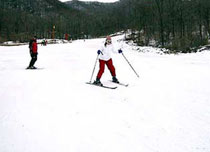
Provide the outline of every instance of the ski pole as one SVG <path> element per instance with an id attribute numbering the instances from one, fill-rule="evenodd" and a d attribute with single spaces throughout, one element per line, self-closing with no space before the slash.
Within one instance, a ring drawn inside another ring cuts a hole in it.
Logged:
<path id="1" fill-rule="evenodd" d="M 132 66 L 123 53 L 122 51 L 122 54 L 125 59 L 128 63 L 137 76 L 138 78 L 139 76 Z"/>
<path id="2" fill-rule="evenodd" d="M 94 67 L 92 73 L 90 81 L 91 84 L 92 79 L 95 69 L 96 65 L 98 60 L 99 54 L 98 54 L 96 59 Z"/>

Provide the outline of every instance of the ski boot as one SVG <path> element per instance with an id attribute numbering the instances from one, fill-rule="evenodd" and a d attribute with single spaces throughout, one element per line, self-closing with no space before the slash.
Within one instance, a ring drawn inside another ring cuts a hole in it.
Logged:
<path id="1" fill-rule="evenodd" d="M 119 83 L 118 79 L 114 76 L 112 79 L 112 82 L 117 83 Z"/>
<path id="2" fill-rule="evenodd" d="M 99 78 L 95 78 L 97 79 L 93 82 L 93 84 L 101 86 L 103 86 L 103 84 L 101 83 Z"/>

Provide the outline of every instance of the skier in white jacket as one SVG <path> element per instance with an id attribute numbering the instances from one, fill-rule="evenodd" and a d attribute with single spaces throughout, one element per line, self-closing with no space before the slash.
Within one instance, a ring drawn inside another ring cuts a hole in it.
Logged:
<path id="1" fill-rule="evenodd" d="M 114 68 L 111 56 L 112 53 L 117 53 L 113 46 L 112 41 L 110 36 L 107 36 L 106 39 L 105 43 L 100 50 L 97 51 L 97 52 L 99 56 L 99 69 L 95 82 L 94 80 L 94 84 L 98 85 L 102 85 L 102 82 L 101 84 L 100 80 L 104 72 L 105 66 L 106 64 L 112 76 L 112 81 L 116 83 L 119 83 L 118 79 L 116 77 L 115 66 Z M 119 48 L 118 53 L 122 53 L 122 50 L 120 49 Z"/>

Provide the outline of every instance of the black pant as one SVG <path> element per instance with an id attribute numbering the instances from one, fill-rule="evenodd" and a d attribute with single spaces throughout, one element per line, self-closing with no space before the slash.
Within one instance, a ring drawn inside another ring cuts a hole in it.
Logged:
<path id="1" fill-rule="evenodd" d="M 31 53 L 31 60 L 29 66 L 30 67 L 34 66 L 34 65 L 37 60 L 37 53 Z"/>

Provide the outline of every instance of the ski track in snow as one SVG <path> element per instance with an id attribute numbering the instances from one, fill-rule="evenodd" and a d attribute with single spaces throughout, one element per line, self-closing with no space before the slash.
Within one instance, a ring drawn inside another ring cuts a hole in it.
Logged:
<path id="1" fill-rule="evenodd" d="M 130 83 L 128 87 L 119 86 L 114 90 L 105 89 L 85 84 L 89 82 L 97 55 L 96 52 L 105 39 L 81 40 L 73 41 L 73 43 L 67 44 L 59 44 L 44 46 L 38 46 L 38 60 L 34 66 L 42 68 L 38 70 L 25 70 L 30 60 L 28 46 L 0 47 L 0 151 L 3 152 L 209 152 L 210 150 L 210 77 L 210 51 L 193 54 L 167 55 L 160 55 L 153 53 L 140 53 L 131 49 L 131 47 L 123 43 L 117 43 L 118 36 L 114 40 L 117 47 L 121 47 L 125 55 L 131 63 L 140 76 L 138 79 L 121 54 L 113 54 L 113 61 L 116 71 L 118 79 L 123 82 Z M 104 84 L 116 86 L 109 81 L 111 77 L 107 67 L 101 80 Z M 92 80 L 94 80 L 98 71 L 98 63 Z"/>

